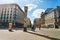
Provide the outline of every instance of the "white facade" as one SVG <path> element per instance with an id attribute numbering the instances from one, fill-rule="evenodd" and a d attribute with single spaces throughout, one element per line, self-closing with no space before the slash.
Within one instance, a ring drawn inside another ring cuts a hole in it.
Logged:
<path id="1" fill-rule="evenodd" d="M 24 18 L 27 17 L 27 9 L 26 7 L 26 12 L 23 11 L 19 6 L 20 5 L 14 4 L 0 4 L 0 22 L 13 22 L 14 24 L 14 22 L 23 24 L 24 22 Z"/>
<path id="2" fill-rule="evenodd" d="M 51 10 L 45 15 L 45 24 L 47 27 L 52 26 L 55 28 L 59 28 L 58 27 L 60 24 L 60 20 L 59 22 L 60 18 L 60 14 L 59 11 L 60 9 L 59 8 L 55 8 Z"/>

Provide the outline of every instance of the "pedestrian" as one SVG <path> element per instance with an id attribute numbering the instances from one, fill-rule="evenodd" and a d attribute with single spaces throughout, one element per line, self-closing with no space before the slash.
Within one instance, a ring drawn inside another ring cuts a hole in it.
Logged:
<path id="1" fill-rule="evenodd" d="M 34 30 L 34 33 L 36 28 L 33 24 L 32 29 L 33 32 Z"/>
<path id="2" fill-rule="evenodd" d="M 13 24 L 11 23 L 9 23 L 9 27 L 8 28 L 10 32 L 14 32 L 12 30 Z"/>
<path id="3" fill-rule="evenodd" d="M 33 24 L 31 27 L 31 31 L 33 31 Z"/>
<path id="4" fill-rule="evenodd" d="M 24 28 L 23 31 L 26 32 L 27 32 L 27 24 L 25 20 L 24 24 Z"/>
<path id="5" fill-rule="evenodd" d="M 39 26 L 39 31 L 41 28 L 41 26 Z"/>

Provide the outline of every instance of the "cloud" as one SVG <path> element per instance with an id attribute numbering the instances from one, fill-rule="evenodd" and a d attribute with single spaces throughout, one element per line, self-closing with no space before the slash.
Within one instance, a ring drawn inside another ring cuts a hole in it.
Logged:
<path id="1" fill-rule="evenodd" d="M 42 9 L 37 9 L 33 12 L 32 16 L 35 18 L 40 18 L 41 16 L 41 12 L 44 12 L 46 10 Z"/>
<path id="2" fill-rule="evenodd" d="M 45 2 L 43 0 L 39 0 L 39 2 Z"/>
<path id="3" fill-rule="evenodd" d="M 15 1 L 13 0 L 0 0 L 0 4 L 4 4 L 15 3 Z"/>
<path id="4" fill-rule="evenodd" d="M 35 4 L 28 4 L 24 6 L 29 6 L 28 7 L 28 11 L 32 11 L 31 10 L 36 8 L 38 6 Z M 22 8 L 24 11 L 24 7 Z"/>
<path id="5" fill-rule="evenodd" d="M 39 3 L 39 5 L 42 1 L 43 3 L 43 0 L 31 0 L 33 1 L 29 0 L 0 0 L 0 4 L 6 4 L 15 3 L 20 4 L 18 5 L 22 7 L 27 4 Z"/>
<path id="6" fill-rule="evenodd" d="M 17 0 L 18 2 L 22 2 L 23 4 L 26 3 L 24 4 L 34 3 L 39 2 L 43 2 L 43 0 L 31 0 L 33 1 L 29 0 Z"/>

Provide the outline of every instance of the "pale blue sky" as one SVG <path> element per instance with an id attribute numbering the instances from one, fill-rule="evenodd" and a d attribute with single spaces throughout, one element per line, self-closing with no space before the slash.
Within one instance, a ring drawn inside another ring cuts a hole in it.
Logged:
<path id="1" fill-rule="evenodd" d="M 33 23 L 34 18 L 40 18 L 42 10 L 43 12 L 48 8 L 53 8 L 57 6 L 60 6 L 60 0 L 0 0 L 0 4 L 6 4 L 10 3 L 8 4 L 13 3 L 17 3 L 23 10 L 24 6 L 28 6 L 28 13 L 27 17 L 30 18 L 31 22 Z"/>

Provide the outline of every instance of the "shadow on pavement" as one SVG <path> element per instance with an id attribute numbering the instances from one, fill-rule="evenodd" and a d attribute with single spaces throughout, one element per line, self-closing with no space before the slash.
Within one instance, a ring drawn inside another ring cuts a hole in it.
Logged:
<path id="1" fill-rule="evenodd" d="M 35 33 L 31 32 L 26 32 L 32 34 L 39 36 L 41 36 L 47 38 L 51 40 L 60 40 L 60 39 L 56 38 L 53 38 L 48 36 Z"/>
<path id="2" fill-rule="evenodd" d="M 8 28 L 0 28 L 0 30 L 8 30 Z"/>
<path id="3" fill-rule="evenodd" d="M 17 31 L 18 30 L 23 30 L 23 28 L 14 28 L 12 29 Z"/>
<path id="4" fill-rule="evenodd" d="M 15 31 L 19 30 L 23 30 L 23 28 L 12 28 L 12 30 L 17 30 Z M 8 28 L 0 28 L 0 30 L 8 30 Z"/>

